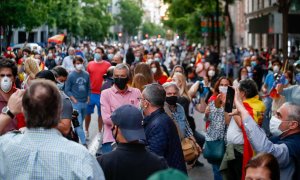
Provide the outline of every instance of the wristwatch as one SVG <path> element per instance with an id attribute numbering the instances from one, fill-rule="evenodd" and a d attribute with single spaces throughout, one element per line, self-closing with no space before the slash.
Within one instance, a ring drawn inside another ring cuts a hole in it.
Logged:
<path id="1" fill-rule="evenodd" d="M 7 115 L 10 116 L 11 120 L 12 119 L 16 116 L 9 110 L 8 106 L 6 106 L 2 108 L 2 113 Z"/>

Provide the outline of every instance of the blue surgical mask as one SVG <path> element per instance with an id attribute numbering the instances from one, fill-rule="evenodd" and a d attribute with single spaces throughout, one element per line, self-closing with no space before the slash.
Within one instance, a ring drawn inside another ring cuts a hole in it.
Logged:
<path id="1" fill-rule="evenodd" d="M 101 55 L 99 53 L 95 53 L 94 55 L 94 59 L 97 61 L 100 61 L 101 59 Z"/>
<path id="2" fill-rule="evenodd" d="M 257 65 L 257 62 L 255 61 L 251 61 L 251 66 L 253 67 Z"/>
<path id="3" fill-rule="evenodd" d="M 109 54 L 107 55 L 108 59 L 109 60 L 113 59 L 114 55 L 113 54 Z"/>

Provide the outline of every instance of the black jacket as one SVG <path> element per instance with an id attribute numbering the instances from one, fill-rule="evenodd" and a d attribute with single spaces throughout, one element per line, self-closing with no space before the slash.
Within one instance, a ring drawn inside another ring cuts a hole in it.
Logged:
<path id="1" fill-rule="evenodd" d="M 105 175 L 106 180 L 142 180 L 146 179 L 151 175 L 157 171 L 167 168 L 167 164 L 164 158 L 156 155 L 146 150 L 145 145 L 141 144 L 132 144 L 127 143 L 121 144 L 120 142 L 115 150 L 107 154 L 102 155 L 99 157 L 97 159 L 103 170 Z"/>
<path id="2" fill-rule="evenodd" d="M 169 166 L 173 168 L 177 169 L 187 174 L 187 171 L 185 163 L 182 149 L 180 140 L 176 126 L 171 118 L 165 113 L 163 108 L 157 110 L 150 115 L 144 118 L 144 126 L 146 137 L 147 142 L 150 150 L 160 156 L 163 156 L 166 160 Z"/>

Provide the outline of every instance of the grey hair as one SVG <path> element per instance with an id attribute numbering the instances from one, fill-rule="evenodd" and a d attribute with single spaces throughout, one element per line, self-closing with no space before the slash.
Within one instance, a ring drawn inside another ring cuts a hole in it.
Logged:
<path id="1" fill-rule="evenodd" d="M 157 107 L 163 107 L 165 102 L 166 96 L 166 92 L 162 86 L 160 84 L 156 83 L 151 83 L 153 84 L 146 85 L 144 91 L 143 89 L 143 94 L 146 100 L 147 100 L 153 105 Z"/>
<path id="2" fill-rule="evenodd" d="M 127 77 L 130 77 L 130 71 L 127 65 L 123 63 L 119 64 L 118 63 L 114 69 L 114 70 L 118 69 L 117 70 L 127 69 L 126 70 Z"/>
<path id="3" fill-rule="evenodd" d="M 75 48 L 71 47 L 68 49 L 68 52 L 73 51 L 75 51 Z"/>
<path id="4" fill-rule="evenodd" d="M 177 85 L 175 84 L 177 83 L 171 82 L 167 82 L 163 84 L 163 87 L 165 90 L 171 87 L 173 87 L 176 91 L 178 94 L 180 90 L 179 89 Z"/>
<path id="5" fill-rule="evenodd" d="M 285 105 L 289 107 L 287 107 L 288 115 L 287 119 L 291 121 L 297 121 L 299 125 L 298 125 L 300 128 L 300 106 L 297 104 L 291 102 L 287 102 L 282 105 Z"/>

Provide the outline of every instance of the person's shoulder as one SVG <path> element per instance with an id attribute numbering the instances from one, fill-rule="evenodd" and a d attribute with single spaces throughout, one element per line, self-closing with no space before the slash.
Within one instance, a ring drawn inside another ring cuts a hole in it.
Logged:
<path id="1" fill-rule="evenodd" d="M 19 138 L 23 137 L 23 133 L 20 132 L 22 131 L 15 130 L 13 131 L 11 131 L 5 134 L 0 136 L 0 148 L 1 146 L 3 147 L 4 145 L 8 145 L 9 142 L 16 143 Z"/>
<path id="2" fill-rule="evenodd" d="M 128 87 L 128 89 L 135 93 L 141 94 L 141 91 L 137 88 L 132 87 Z"/>

